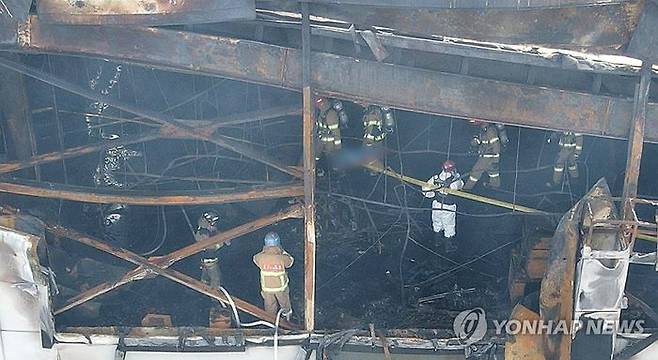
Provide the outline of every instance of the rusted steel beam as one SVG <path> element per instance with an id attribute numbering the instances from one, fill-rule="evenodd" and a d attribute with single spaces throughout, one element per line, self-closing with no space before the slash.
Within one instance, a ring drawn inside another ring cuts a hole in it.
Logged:
<path id="1" fill-rule="evenodd" d="M 3 121 L 3 129 L 7 147 L 8 157 L 13 160 L 26 161 L 36 154 L 36 145 L 25 78 L 21 74 L 5 69 L 0 69 L 0 117 Z M 27 171 L 31 175 L 40 179 L 39 168 L 34 166 L 34 171 Z M 12 54 L 8 57 L 14 60 L 19 60 L 19 55 Z"/>
<path id="2" fill-rule="evenodd" d="M 206 0 L 184 1 L 158 0 L 141 1 L 127 0 L 117 0 L 110 2 L 103 0 L 72 1 L 68 0 L 39 0 L 37 10 L 39 17 L 45 21 L 57 23 L 85 25 L 118 24 L 147 25 L 167 25 L 205 23 L 241 20 L 250 20 L 256 17 L 254 0 Z"/>
<path id="3" fill-rule="evenodd" d="M 640 167 L 645 136 L 645 132 L 647 116 L 647 106 L 651 82 L 652 68 L 652 62 L 644 61 L 642 66 L 640 82 L 636 89 L 635 102 L 633 114 L 633 124 L 629 136 L 627 159 L 623 190 L 624 218 L 629 219 L 633 219 L 632 205 L 629 200 L 637 196 L 640 171 Z"/>
<path id="4" fill-rule="evenodd" d="M 542 45 L 553 48 L 584 49 L 615 51 L 626 46 L 641 14 L 644 1 L 629 1 L 590 6 L 574 6 L 545 9 L 527 8 L 522 10 L 510 9 L 465 9 L 375 8 L 367 6 L 340 4 L 342 5 L 311 4 L 311 14 L 326 18 L 339 20 L 365 27 L 377 26 L 396 30 L 400 33 L 444 36 L 508 44 L 529 44 Z M 280 10 L 298 12 L 297 5 L 292 2 L 270 1 L 260 1 L 256 4 L 259 9 Z M 470 1 L 454 1 L 463 4 L 477 4 Z M 499 4 L 496 0 L 488 4 Z M 524 2 L 528 4 L 539 2 Z"/>
<path id="5" fill-rule="evenodd" d="M 55 152 L 37 155 L 25 160 L 0 163 L 0 174 L 8 173 L 22 169 L 75 157 L 81 156 L 118 146 L 151 141 L 163 137 L 158 133 L 151 133 L 149 134 L 123 137 L 117 140 L 104 141 L 93 144 L 76 147 L 67 149 L 61 152 Z"/>
<path id="6" fill-rule="evenodd" d="M 0 163 L 0 174 L 16 171 L 22 169 L 75 157 L 81 156 L 118 146 L 147 142 L 163 138 L 186 138 L 176 133 L 176 129 L 166 128 L 161 128 L 160 131 L 146 134 L 123 137 L 117 140 L 110 140 L 88 145 L 83 145 L 78 147 L 67 149 L 63 151 L 37 155 L 25 160 Z M 195 125 L 202 124 L 206 126 L 204 130 L 210 135 L 219 128 L 229 126 L 270 119 L 290 115 L 296 115 L 301 113 L 300 106 L 284 106 L 250 112 L 229 115 L 215 119 L 199 121 L 194 121 Z"/>
<path id="7" fill-rule="evenodd" d="M 208 121 L 208 131 L 213 132 L 222 127 L 232 126 L 237 125 L 271 119 L 285 116 L 300 115 L 302 114 L 302 108 L 298 105 L 293 105 L 291 106 L 283 106 L 247 112 L 223 116 L 214 119 L 204 120 L 202 121 Z"/>
<path id="8" fill-rule="evenodd" d="M 312 72 L 311 65 L 310 20 L 308 10 L 308 4 L 302 2 L 302 27 L 303 77 L 303 159 L 304 181 L 304 214 L 305 244 L 304 248 L 305 300 L 305 329 L 309 332 L 314 331 L 315 319 L 315 291 L 316 263 L 315 202 L 315 173 L 316 167 L 314 149 L 315 129 L 314 113 L 311 85 Z"/>
<path id="9" fill-rule="evenodd" d="M 376 62 L 324 53 L 314 52 L 311 57 L 314 64 L 312 83 L 315 90 L 321 94 L 368 103 L 385 104 L 401 109 L 467 119 L 478 119 L 520 126 L 578 132 L 601 137 L 628 138 L 633 104 L 630 100 L 507 82 L 497 81 Z M 96 56 L 186 72 L 193 71 L 210 75 L 281 87 L 297 91 L 301 91 L 301 54 L 299 50 L 232 38 L 194 34 L 162 29 L 124 28 L 88 26 L 83 29 L 69 26 L 44 24 L 33 18 L 27 27 L 30 36 L 23 42 L 25 51 L 58 52 Z M 658 124 L 650 123 L 647 127 L 647 140 L 658 143 Z M 647 113 L 658 116 L 658 106 L 651 104 Z M 398 91 L 402 79 L 405 84 L 405 91 Z"/>
<path id="10" fill-rule="evenodd" d="M 165 256 L 149 258 L 149 262 L 162 267 L 167 268 L 176 262 L 196 254 L 207 248 L 233 240 L 241 236 L 281 221 L 292 218 L 299 218 L 302 214 L 302 210 L 299 205 L 295 205 L 285 210 L 279 212 L 236 227 L 204 240 L 203 242 L 196 242 L 169 254 Z M 119 280 L 112 282 L 106 282 L 98 285 L 74 297 L 68 301 L 60 308 L 53 312 L 57 315 L 106 293 L 123 285 L 144 278 L 149 272 L 142 267 L 138 267 L 128 272 Z M 7 207 L 3 206 L 3 210 L 7 210 Z"/>
<path id="11" fill-rule="evenodd" d="M 0 192 L 46 198 L 69 200 L 90 203 L 109 204 L 150 205 L 154 206 L 171 205 L 192 205 L 229 203 L 302 196 L 304 193 L 302 184 L 246 188 L 240 191 L 224 191 L 166 192 L 148 193 L 137 191 L 128 191 L 114 192 L 86 187 L 20 180 L 13 182 L 0 182 Z"/>
<path id="12" fill-rule="evenodd" d="M 12 70 L 60 88 L 83 97 L 96 101 L 101 101 L 113 107 L 156 122 L 164 126 L 170 127 L 181 136 L 185 136 L 204 140 L 238 153 L 253 160 L 260 162 L 295 177 L 302 177 L 301 172 L 297 169 L 281 163 L 276 159 L 249 146 L 239 141 L 222 135 L 214 134 L 209 134 L 203 129 L 194 128 L 175 119 L 169 115 L 141 108 L 91 91 L 78 85 L 39 70 L 26 66 L 22 64 L 4 59 L 0 59 L 0 67 Z"/>
<path id="13" fill-rule="evenodd" d="M 546 8 L 592 5 L 600 5 L 608 3 L 618 3 L 624 1 L 608 0 L 569 0 L 557 2 L 553 0 L 540 0 L 521 2 L 514 0 L 499 0 L 493 2 L 485 0 L 464 1 L 452 0 L 305 0 L 305 2 L 314 4 L 335 5 L 357 5 L 371 7 L 387 8 L 406 9 L 498 9 L 496 8 L 509 9 Z"/>
<path id="14" fill-rule="evenodd" d="M 83 233 L 54 224 L 47 224 L 48 231 L 60 237 L 64 237 L 89 246 L 113 255 L 173 281 L 188 287 L 210 297 L 229 305 L 229 299 L 220 291 L 210 287 L 200 281 L 180 272 L 157 265 L 150 262 L 144 258 L 128 250 L 113 246 Z M 273 323 L 276 321 L 275 317 L 260 308 L 232 295 L 232 300 L 238 309 L 264 320 Z M 282 327 L 289 329 L 299 328 L 297 326 L 282 319 L 280 323 Z"/>

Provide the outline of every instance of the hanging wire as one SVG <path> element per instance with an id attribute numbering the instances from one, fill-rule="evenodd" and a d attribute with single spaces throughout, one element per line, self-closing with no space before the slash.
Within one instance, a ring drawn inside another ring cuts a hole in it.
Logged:
<path id="1" fill-rule="evenodd" d="M 426 284 L 427 283 L 432 282 L 440 278 L 458 271 L 466 267 L 471 264 L 480 260 L 487 256 L 513 244 L 517 243 L 521 241 L 521 239 L 517 239 L 500 245 L 493 249 L 488 251 L 481 255 L 457 266 L 451 269 L 438 274 L 434 275 L 427 279 L 412 285 L 408 285 L 405 287 L 414 287 Z"/>
<path id="2" fill-rule="evenodd" d="M 167 224 L 166 215 L 164 206 L 161 206 L 161 213 L 163 224 L 163 233 L 160 241 L 155 247 L 148 251 L 140 254 L 142 256 L 146 256 L 151 255 L 159 250 L 164 244 L 166 240 L 167 236 L 167 229 L 168 231 Z"/>
<path id="3" fill-rule="evenodd" d="M 460 265 L 462 264 L 458 262 L 438 253 L 435 251 L 427 247 L 413 238 L 414 237 L 410 237 L 410 240 L 419 247 L 424 250 L 432 254 L 441 259 L 449 262 L 453 264 L 454 265 Z M 487 277 L 496 278 L 496 276 L 486 273 L 477 270 L 472 268 L 468 269 L 471 270 L 480 274 Z"/>
<path id="4" fill-rule="evenodd" d="M 360 254 L 341 270 L 334 275 L 328 280 L 323 283 L 322 285 L 317 288 L 318 291 L 329 285 L 333 281 L 344 273 L 361 258 L 365 255 L 381 241 L 393 228 L 395 224 L 391 224 L 386 231 L 385 231 L 364 251 Z"/>

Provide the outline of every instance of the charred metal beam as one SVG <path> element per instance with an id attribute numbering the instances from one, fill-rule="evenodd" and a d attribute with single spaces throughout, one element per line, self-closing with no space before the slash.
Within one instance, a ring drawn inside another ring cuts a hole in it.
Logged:
<path id="1" fill-rule="evenodd" d="M 305 240 L 304 245 L 305 301 L 305 327 L 307 331 L 313 332 L 315 324 L 315 317 L 316 263 L 315 259 L 316 255 L 315 208 L 315 186 L 316 180 L 315 176 L 316 164 L 314 152 L 315 126 L 314 116 L 313 97 L 311 86 L 311 48 L 310 17 L 308 11 L 308 4 L 302 2 L 302 47 L 303 57 L 302 61 L 303 83 L 303 159 L 304 181 L 304 200 Z"/>
<path id="2" fill-rule="evenodd" d="M 222 232 L 203 241 L 189 245 L 165 256 L 148 259 L 152 263 L 162 267 L 167 268 L 176 262 L 188 257 L 192 256 L 208 248 L 221 244 L 280 221 L 292 218 L 299 218 L 302 214 L 302 209 L 298 204 L 287 209 Z M 128 272 L 120 279 L 116 281 L 103 283 L 82 293 L 68 301 L 60 308 L 55 311 L 56 316 L 57 315 L 106 293 L 123 285 L 144 278 L 149 272 L 141 266 Z M 3 210 L 13 211 L 9 208 L 3 205 Z"/>
<path id="3" fill-rule="evenodd" d="M 270 166 L 276 169 L 296 177 L 302 177 L 301 172 L 295 168 L 282 164 L 278 160 L 243 143 L 227 136 L 210 134 L 203 129 L 194 128 L 175 119 L 168 114 L 160 113 L 123 102 L 91 91 L 78 85 L 31 67 L 15 62 L 4 59 L 0 59 L 0 67 L 6 68 L 36 79 L 78 95 L 89 99 L 102 102 L 118 109 L 126 111 L 143 118 L 148 119 L 165 126 L 172 128 L 172 132 L 178 133 L 181 136 L 186 136 L 207 141 L 245 156 L 246 157 Z M 157 31 L 154 28 L 149 30 Z"/>
<path id="4" fill-rule="evenodd" d="M 483 43 L 446 38 L 427 38 L 408 36 L 387 32 L 378 32 L 374 33 L 370 30 L 363 30 L 355 29 L 358 44 L 367 45 L 366 38 L 370 32 L 387 48 L 397 48 L 425 52 L 497 61 L 552 68 L 594 72 L 598 73 L 628 75 L 633 75 L 639 73 L 639 69 L 628 65 L 621 65 L 613 66 L 609 63 L 579 56 L 573 53 L 568 53 L 557 50 L 550 52 L 535 52 L 517 47 Z M 337 27 L 316 25 L 311 28 L 313 36 L 319 36 L 352 41 L 353 37 L 349 30 Z M 271 21 L 261 21 L 257 23 L 278 27 L 297 28 L 298 24 L 293 22 Z"/>
<path id="5" fill-rule="evenodd" d="M 238 125 L 253 122 L 277 118 L 285 116 L 300 115 L 303 113 L 300 105 L 293 105 L 291 106 L 283 106 L 235 114 L 222 116 L 214 119 L 204 120 L 202 121 L 208 121 L 208 131 L 211 133 L 222 127 Z"/>
<path id="6" fill-rule="evenodd" d="M 150 205 L 154 206 L 169 205 L 192 205 L 229 203 L 282 198 L 303 196 L 304 190 L 301 184 L 261 187 L 253 187 L 240 191 L 211 191 L 178 192 L 174 193 L 168 192 L 147 193 L 133 190 L 116 192 L 86 187 L 49 183 L 20 180 L 13 182 L 0 182 L 0 192 L 30 196 L 92 203 L 109 204 Z"/>
<path id="7" fill-rule="evenodd" d="M 311 14 L 328 19 L 333 19 L 368 27 L 372 26 L 393 29 L 401 33 L 426 35 L 439 35 L 467 39 L 510 44 L 534 44 L 555 48 L 616 50 L 626 46 L 641 14 L 644 2 L 640 1 L 612 2 L 602 5 L 562 7 L 546 9 L 533 8 L 529 7 L 520 11 L 516 9 L 496 9 L 491 6 L 486 9 L 462 9 L 376 8 L 369 6 L 351 5 L 311 4 Z M 262 9 L 298 12 L 297 4 L 290 2 L 268 1 L 258 1 L 257 8 Z M 480 2 L 453 1 L 462 4 L 476 4 Z M 525 2 L 525 4 L 537 4 L 540 2 Z M 507 3 L 496 1 L 488 4 Z"/>
<path id="8" fill-rule="evenodd" d="M 60 237 L 64 237 L 89 246 L 110 254 L 132 263 L 182 285 L 186 286 L 201 293 L 228 305 L 231 301 L 220 291 L 210 287 L 202 282 L 187 275 L 160 265 L 153 264 L 146 259 L 128 250 L 110 245 L 100 240 L 74 230 L 53 224 L 47 224 L 48 231 Z M 264 310 L 237 297 L 231 296 L 233 302 L 238 309 L 271 323 L 276 322 L 276 318 Z M 284 328 L 290 329 L 299 328 L 282 318 L 280 322 Z"/>
<path id="9" fill-rule="evenodd" d="M 60 152 L 55 152 L 37 155 L 33 156 L 28 159 L 3 163 L 0 163 L 0 174 L 7 173 L 35 166 L 80 156 L 108 149 L 113 147 L 151 141 L 162 137 L 163 135 L 157 132 L 147 134 L 123 137 L 117 140 L 110 140 L 99 142 L 94 144 L 86 145 L 70 148 Z"/>
<path id="10" fill-rule="evenodd" d="M 633 113 L 633 124 L 629 136 L 628 150 L 624 183 L 623 190 L 623 196 L 624 218 L 629 219 L 633 218 L 632 205 L 629 200 L 637 196 L 640 171 L 640 167 L 645 136 L 645 132 L 647 116 L 647 106 L 651 82 L 652 62 L 643 61 L 640 82 L 636 88 L 635 103 Z"/>
<path id="11" fill-rule="evenodd" d="M 630 100 L 478 78 L 363 60 L 323 53 L 312 53 L 312 61 L 315 65 L 312 77 L 313 86 L 317 91 L 326 95 L 369 103 L 382 104 L 413 111 L 469 119 L 478 119 L 528 127 L 580 132 L 591 135 L 618 138 L 628 138 L 633 104 Z M 22 43 L 24 51 L 34 51 L 90 55 L 187 72 L 194 71 L 205 74 L 286 88 L 299 91 L 301 87 L 301 53 L 297 50 L 251 41 L 157 29 L 87 26 L 82 28 L 69 26 L 44 24 L 33 18 L 23 34 L 29 34 Z M 658 125 L 651 122 L 647 127 L 647 141 L 658 142 Z M 651 104 L 648 109 L 650 117 L 658 117 L 658 106 Z M 405 83 L 405 91 L 399 91 L 400 81 Z"/>
<path id="12" fill-rule="evenodd" d="M 305 0 L 306 3 L 330 5 L 356 5 L 372 7 L 404 9 L 494 9 L 498 8 L 511 9 L 538 8 L 548 8 L 593 5 L 599 5 L 609 3 L 618 3 L 624 1 L 608 0 L 601 1 L 597 0 L 568 0 L 564 1 L 544 0 L 539 0 L 520 2 L 516 0 L 489 1 L 485 0 L 464 1 L 454 0 Z"/>
<path id="13" fill-rule="evenodd" d="M 79 146 L 62 151 L 36 155 L 28 159 L 3 163 L 0 163 L 0 174 L 7 173 L 35 166 L 80 156 L 108 149 L 114 147 L 146 142 L 163 138 L 182 138 L 168 128 L 161 128 L 161 130 L 152 133 L 123 137 L 117 140 L 108 140 L 93 144 Z M 300 107 L 295 105 L 278 107 L 250 112 L 228 115 L 216 119 L 204 120 L 195 120 L 193 124 L 204 124 L 207 134 L 211 134 L 217 129 L 223 127 L 270 119 L 290 115 L 296 115 L 301 113 Z M 188 122 L 184 120 L 178 120 L 182 122 Z M 188 121 L 191 125 L 192 121 Z"/>
<path id="14" fill-rule="evenodd" d="M 112 1 L 98 0 L 73 1 L 67 0 L 40 0 L 37 4 L 37 12 L 44 21 L 57 23 L 85 25 L 98 25 L 105 24 L 114 25 L 121 24 L 144 25 L 167 25 L 205 23 L 255 19 L 255 0 L 206 0 L 184 1 L 158 0 L 143 1 L 125 0 Z"/>

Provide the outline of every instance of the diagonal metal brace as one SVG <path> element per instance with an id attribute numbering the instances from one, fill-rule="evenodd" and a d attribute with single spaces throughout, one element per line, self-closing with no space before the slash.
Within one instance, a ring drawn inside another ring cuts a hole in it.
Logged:
<path id="1" fill-rule="evenodd" d="M 67 238 L 89 246 L 110 254 L 137 265 L 145 272 L 152 272 L 185 286 L 226 304 L 230 304 L 228 298 L 220 291 L 210 287 L 198 280 L 180 272 L 166 268 L 170 265 L 164 262 L 164 265 L 158 264 L 160 261 L 151 262 L 143 257 L 128 250 L 110 245 L 100 240 L 74 230 L 65 228 L 61 226 L 48 223 L 47 227 L 50 232 L 58 236 Z M 232 295 L 232 299 L 238 309 L 269 322 L 273 323 L 276 321 L 275 317 L 256 306 Z M 299 327 L 286 321 L 282 318 L 279 323 L 285 328 L 294 329 Z"/>
<path id="2" fill-rule="evenodd" d="M 176 262 L 210 248 L 275 223 L 286 219 L 302 217 L 302 206 L 297 204 L 279 212 L 241 225 L 199 242 L 187 246 L 164 256 L 145 259 L 141 258 L 140 266 L 128 272 L 120 279 L 116 281 L 103 283 L 78 295 L 71 299 L 62 307 L 55 311 L 56 315 L 64 312 L 76 306 L 86 302 L 130 282 L 142 279 L 153 273 L 161 274 L 162 269 L 166 269 Z M 79 241 L 79 233 L 53 224 L 46 224 L 48 230 L 56 235 Z M 203 286 L 196 290 L 214 298 L 218 296 L 223 298 L 223 294 L 215 292 L 208 293 Z M 183 274 L 177 274 L 176 281 L 183 279 L 189 283 L 197 280 Z M 127 250 L 118 248 L 112 248 L 117 252 L 112 254 L 120 257 L 126 254 Z M 3 206 L 3 212 L 15 213 L 16 211 L 7 206 Z M 262 319 L 268 319 L 268 316 L 263 316 Z M 84 236 L 89 239 L 96 240 L 87 236 Z M 108 246 L 105 243 L 99 242 L 103 245 Z M 252 307 L 251 311 L 256 312 Z"/>

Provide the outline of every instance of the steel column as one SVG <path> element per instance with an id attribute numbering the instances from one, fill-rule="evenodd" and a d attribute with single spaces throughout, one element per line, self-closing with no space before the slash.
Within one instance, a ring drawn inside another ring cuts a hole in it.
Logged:
<path id="1" fill-rule="evenodd" d="M 315 138 L 313 112 L 313 97 L 311 89 L 311 55 L 310 32 L 310 21 L 307 3 L 302 3 L 302 43 L 303 105 L 303 155 L 304 177 L 304 208 L 305 230 L 305 316 L 305 329 L 310 332 L 314 330 L 315 300 L 316 235 L 315 230 L 315 166 L 314 143 Z"/>
<path id="2" fill-rule="evenodd" d="M 647 112 L 647 106 L 652 72 L 652 64 L 647 61 L 643 61 L 642 65 L 640 82 L 636 89 L 635 102 L 633 113 L 633 121 L 631 130 L 629 135 L 629 139 L 626 168 L 623 191 L 623 196 L 624 218 L 628 219 L 632 219 L 632 204 L 628 201 L 637 196 L 641 161 L 645 135 Z"/>

